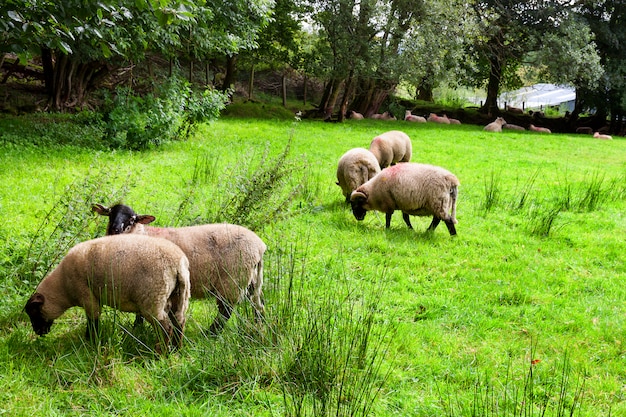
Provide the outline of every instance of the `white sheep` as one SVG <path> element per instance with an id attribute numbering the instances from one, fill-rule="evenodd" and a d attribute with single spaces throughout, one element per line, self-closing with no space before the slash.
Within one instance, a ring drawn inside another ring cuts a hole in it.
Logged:
<path id="1" fill-rule="evenodd" d="M 426 123 L 426 118 L 425 118 L 421 116 L 413 115 L 411 112 L 411 110 L 406 110 L 405 115 L 405 121 L 415 122 L 422 123 Z"/>
<path id="2" fill-rule="evenodd" d="M 360 120 L 364 119 L 364 116 L 362 114 L 355 111 L 351 111 L 350 116 L 352 117 L 350 118 L 356 120 Z"/>
<path id="3" fill-rule="evenodd" d="M 502 126 L 507 124 L 507 123 L 504 118 L 500 117 L 497 117 L 494 122 L 492 122 L 486 125 L 483 130 L 485 131 L 494 132 L 502 132 Z"/>
<path id="4" fill-rule="evenodd" d="M 369 150 L 375 156 L 379 163 L 380 168 L 383 169 L 398 162 L 406 162 L 410 161 L 412 154 L 412 146 L 411 141 L 408 135 L 401 131 L 393 130 L 381 134 L 375 137 L 370 143 Z"/>
<path id="5" fill-rule="evenodd" d="M 442 219 L 445 223 L 451 236 L 456 234 L 456 205 L 459 182 L 456 176 L 443 168 L 431 165 L 412 163 L 403 163 L 386 169 L 369 181 L 357 188 L 351 195 L 351 203 L 353 214 L 358 221 L 363 220 L 367 211 L 374 210 L 384 212 L 386 216 L 386 228 L 390 227 L 391 217 L 395 210 L 402 211 L 404 220 L 408 227 L 413 229 L 408 215 L 423 216 L 434 216 L 428 230 L 433 232 Z"/>
<path id="6" fill-rule="evenodd" d="M 442 116 L 449 120 L 449 124 L 455 124 L 459 125 L 462 124 L 460 120 L 454 118 L 450 118 L 446 115 L 444 115 L 445 116 Z"/>
<path id="7" fill-rule="evenodd" d="M 551 130 L 547 128 L 543 127 L 536 127 L 535 125 L 531 124 L 530 123 L 529 129 L 530 131 L 534 131 L 540 133 L 551 133 Z"/>
<path id="8" fill-rule="evenodd" d="M 41 281 L 24 308 L 30 318 L 33 329 L 37 335 L 44 335 L 49 332 L 54 320 L 61 316 L 67 309 L 76 306 L 84 308 L 87 318 L 87 338 L 97 334 L 102 305 L 111 306 L 121 311 L 138 313 L 145 317 L 161 335 L 156 346 L 157 353 L 163 353 L 162 340 L 166 350 L 172 338 L 176 348 L 181 346 L 190 294 L 189 261 L 180 248 L 166 239 L 155 239 L 140 235 L 105 236 L 80 243 L 71 249 L 54 270 Z"/>
<path id="9" fill-rule="evenodd" d="M 602 134 L 598 132 L 595 132 L 593 136 L 594 138 L 598 139 L 611 140 L 613 139 L 612 136 L 606 134 Z"/>
<path id="10" fill-rule="evenodd" d="M 443 124 L 450 124 L 450 120 L 446 117 L 442 116 L 438 116 L 438 115 L 434 113 L 430 113 L 428 118 L 427 119 L 428 122 L 433 122 Z"/>
<path id="11" fill-rule="evenodd" d="M 339 185 L 347 203 L 350 199 L 350 195 L 357 187 L 366 182 L 380 172 L 379 163 L 373 153 L 366 149 L 362 148 L 355 148 L 346 152 L 339 160 L 336 174 L 337 178 L 336 184 Z"/>
<path id="12" fill-rule="evenodd" d="M 262 299 L 263 271 L 263 255 L 267 248 L 264 242 L 253 232 L 242 226 L 230 224 L 212 224 L 175 228 L 163 228 L 144 226 L 155 220 L 154 216 L 136 214 L 130 207 L 119 204 L 109 208 L 96 203 L 92 209 L 99 214 L 109 216 L 107 235 L 126 233 L 146 234 L 155 237 L 162 237 L 176 243 L 189 258 L 190 268 L 191 296 L 197 298 L 215 297 L 219 313 L 208 330 L 215 335 L 220 332 L 231 315 L 234 306 L 248 297 L 253 305 L 257 322 L 260 322 L 264 314 L 264 305 Z"/>
<path id="13" fill-rule="evenodd" d="M 502 126 L 503 130 L 504 129 L 520 131 L 524 131 L 527 130 L 523 127 L 518 125 L 507 123 Z"/>

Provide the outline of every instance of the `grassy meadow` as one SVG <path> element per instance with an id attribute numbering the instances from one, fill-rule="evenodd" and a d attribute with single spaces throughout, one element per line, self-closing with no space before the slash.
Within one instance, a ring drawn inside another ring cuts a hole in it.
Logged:
<path id="1" fill-rule="evenodd" d="M 626 140 L 598 141 L 588 136 L 519 132 L 487 133 L 479 126 L 450 126 L 367 120 L 339 124 L 310 121 L 229 118 L 201 127 L 193 139 L 141 152 L 106 150 L 85 126 L 45 120 L 0 119 L 0 288 L 0 415 L 301 416 L 347 415 L 404 416 L 626 416 L 626 300 L 624 238 L 626 227 Z M 121 200 L 143 214 L 154 214 L 160 227 L 235 220 L 254 229 L 268 245 L 265 261 L 266 324 L 257 329 L 250 306 L 242 303 L 220 337 L 206 334 L 216 310 L 212 300 L 192 300 L 183 349 L 161 359 L 153 353 L 154 337 L 150 327 L 133 328 L 133 315 L 105 309 L 100 344 L 84 340 L 85 313 L 76 307 L 57 320 L 50 334 L 37 338 L 22 307 L 37 284 L 75 242 L 105 234 L 106 220 L 90 212 L 91 203 L 112 205 Z M 457 237 L 450 237 L 443 222 L 434 233 L 425 233 L 431 218 L 412 218 L 414 230 L 407 229 L 399 212 L 394 215 L 391 228 L 385 231 L 385 214 L 370 212 L 362 223 L 356 221 L 335 183 L 336 162 L 347 149 L 367 146 L 376 133 L 400 128 L 413 139 L 413 161 L 443 166 L 460 178 Z"/>

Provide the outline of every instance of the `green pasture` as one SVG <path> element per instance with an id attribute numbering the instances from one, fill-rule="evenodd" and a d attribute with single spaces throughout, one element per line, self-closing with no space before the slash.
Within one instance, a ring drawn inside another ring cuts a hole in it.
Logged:
<path id="1" fill-rule="evenodd" d="M 140 152 L 106 150 L 87 125 L 36 119 L 0 119 L 0 263 L 0 415 L 232 416 L 335 415 L 416 416 L 626 416 L 626 276 L 624 235 L 626 231 L 626 140 L 601 141 L 582 135 L 483 132 L 481 126 L 450 126 L 369 120 L 336 122 L 226 118 L 202 127 L 192 139 Z M 192 300 L 183 349 L 160 359 L 152 352 L 154 337 L 149 327 L 133 329 L 133 315 L 106 310 L 100 344 L 84 340 L 84 312 L 73 308 L 58 320 L 47 337 L 36 337 L 22 308 L 37 283 L 75 241 L 103 235 L 107 222 L 89 211 L 92 203 L 111 205 L 121 200 L 141 213 L 156 215 L 159 227 L 243 219 L 268 245 L 265 261 L 266 324 L 256 329 L 249 306 L 243 304 L 218 338 L 205 332 L 217 310 L 211 300 Z M 408 230 L 397 212 L 388 231 L 384 229 L 384 213 L 371 213 L 357 223 L 334 181 L 337 161 L 348 148 L 367 147 L 375 134 L 394 129 L 404 130 L 413 140 L 413 161 L 443 166 L 460 178 L 457 237 L 450 237 L 444 224 L 433 233 L 425 233 L 431 218 L 412 218 L 415 230 Z"/>

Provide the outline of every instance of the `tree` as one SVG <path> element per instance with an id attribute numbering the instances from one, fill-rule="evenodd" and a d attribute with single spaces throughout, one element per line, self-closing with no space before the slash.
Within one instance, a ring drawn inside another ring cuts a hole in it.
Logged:
<path id="1" fill-rule="evenodd" d="M 42 56 L 43 78 L 49 98 L 49 107 L 59 110 L 83 105 L 87 94 L 97 86 L 99 81 L 115 67 L 115 58 L 130 59 L 141 55 L 149 42 L 151 32 L 139 23 L 154 23 L 156 19 L 166 23 L 174 19 L 189 19 L 193 16 L 185 4 L 154 0 L 119 2 L 112 0 L 96 2 L 69 1 L 49 1 L 9 0 L 0 7 L 2 38 L 0 51 Z"/>
<path id="2" fill-rule="evenodd" d="M 618 133 L 624 129 L 624 124 L 623 120 L 626 115 L 626 57 L 626 9 L 621 1 L 578 1 L 575 9 L 586 21 L 594 35 L 604 73 L 597 88 L 590 87 L 580 88 L 577 92 L 577 109 L 590 108 L 595 108 L 599 119 L 604 122 L 609 114 L 611 118 L 611 130 Z"/>
<path id="3" fill-rule="evenodd" d="M 416 99 L 427 101 L 433 101 L 433 89 L 443 82 L 458 83 L 463 77 L 461 73 L 462 63 L 466 62 L 465 48 L 477 38 L 477 32 L 472 20 L 467 17 L 472 13 L 466 1 L 443 2 L 436 0 L 429 0 L 424 2 L 420 16 L 414 20 L 401 47 L 402 55 L 402 66 L 401 75 L 402 79 L 414 87 Z"/>

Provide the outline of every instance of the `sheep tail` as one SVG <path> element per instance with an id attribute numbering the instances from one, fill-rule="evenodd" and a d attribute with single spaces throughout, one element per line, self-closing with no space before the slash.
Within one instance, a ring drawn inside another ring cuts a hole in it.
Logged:
<path id="1" fill-rule="evenodd" d="M 451 203 L 451 219 L 455 225 L 456 224 L 459 223 L 458 222 L 456 218 L 456 207 L 458 192 L 458 186 L 454 185 L 453 185 L 450 190 Z"/>

